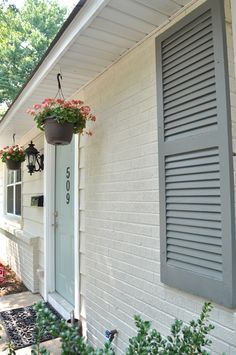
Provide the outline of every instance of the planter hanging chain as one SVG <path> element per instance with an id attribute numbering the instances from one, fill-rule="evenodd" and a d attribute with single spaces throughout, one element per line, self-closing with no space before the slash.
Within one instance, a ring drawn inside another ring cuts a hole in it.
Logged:
<path id="1" fill-rule="evenodd" d="M 49 144 L 56 145 L 65 145 L 70 144 L 73 134 L 73 123 L 69 122 L 65 122 L 61 123 L 57 120 L 56 116 L 51 116 L 46 118 L 44 123 L 45 133 L 46 139 Z M 58 90 L 55 97 L 54 96 L 54 101 L 59 95 L 59 98 L 64 100 L 65 102 L 65 98 L 63 94 L 62 87 L 61 83 L 62 77 L 61 73 L 58 73 L 57 76 Z"/>
<path id="2" fill-rule="evenodd" d="M 59 73 L 57 74 L 58 90 L 54 99 L 56 99 L 57 95 L 58 96 L 62 99 L 65 100 L 65 99 L 62 89 L 61 83 L 62 77 L 61 73 Z"/>
<path id="3" fill-rule="evenodd" d="M 12 137 L 13 141 L 13 145 L 15 145 L 15 138 L 16 134 L 14 133 Z"/>

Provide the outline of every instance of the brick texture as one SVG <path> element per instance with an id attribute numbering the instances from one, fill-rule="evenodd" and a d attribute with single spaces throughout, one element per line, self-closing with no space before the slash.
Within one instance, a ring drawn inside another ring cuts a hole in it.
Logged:
<path id="1" fill-rule="evenodd" d="M 98 115 L 93 138 L 86 139 L 85 152 L 86 167 L 85 176 L 85 208 L 83 232 L 83 253 L 82 257 L 86 272 L 86 294 L 83 299 L 83 318 L 87 321 L 88 338 L 91 343 L 100 346 L 104 341 L 104 333 L 106 329 L 118 329 L 119 335 L 115 342 L 118 354 L 122 354 L 127 346 L 129 337 L 135 334 L 133 314 L 141 314 L 143 318 L 152 320 L 153 325 L 164 335 L 168 335 L 170 326 L 176 317 L 188 321 L 193 318 L 200 312 L 204 299 L 199 298 L 169 287 L 160 282 L 159 265 L 160 255 L 158 169 L 158 147 L 157 136 L 158 122 L 156 101 L 155 40 L 156 33 L 122 58 L 102 75 L 85 88 L 83 94 L 86 101 Z M 215 326 L 212 336 L 213 344 L 211 348 L 213 354 L 236 354 L 235 312 L 214 304 L 211 319 Z M 228 43 L 233 125 L 233 143 L 236 138 L 236 128 L 235 85 L 235 78 L 233 68 L 232 38 L 230 8 L 230 2 L 225 0 L 227 37 Z M 189 11 L 202 2 L 196 3 Z"/>
<path id="2" fill-rule="evenodd" d="M 0 216 L 4 218 L 0 223 L 0 228 L 4 228 L 0 233 L 0 259 L 8 263 L 19 276 L 30 291 L 35 292 L 43 292 L 43 279 L 39 279 L 37 269 L 43 269 L 43 207 L 31 207 L 31 197 L 35 195 L 43 195 L 43 173 L 35 173 L 31 177 L 27 171 L 26 163 L 22 163 L 22 218 L 15 220 L 4 213 L 4 174 L 5 164 L 1 164 L 0 169 Z M 32 138 L 38 150 L 43 149 L 43 135 L 36 138 Z"/>

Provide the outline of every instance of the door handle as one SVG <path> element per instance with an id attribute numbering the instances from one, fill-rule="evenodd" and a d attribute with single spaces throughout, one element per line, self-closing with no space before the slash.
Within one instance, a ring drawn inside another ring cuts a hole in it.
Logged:
<path id="1" fill-rule="evenodd" d="M 58 218 L 58 213 L 56 210 L 53 214 L 54 218 L 54 223 L 51 224 L 52 226 L 56 228 L 57 226 L 58 228 L 58 223 L 56 221 L 57 216 Z"/>

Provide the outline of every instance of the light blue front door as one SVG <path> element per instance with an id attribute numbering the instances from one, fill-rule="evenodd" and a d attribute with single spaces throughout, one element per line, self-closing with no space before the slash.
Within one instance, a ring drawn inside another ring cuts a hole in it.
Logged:
<path id="1" fill-rule="evenodd" d="M 56 292 L 60 294 L 63 298 L 73 305 L 74 305 L 74 139 L 70 145 L 62 146 L 56 146 L 55 187 L 55 213 L 56 217 L 55 238 L 55 286 Z"/>

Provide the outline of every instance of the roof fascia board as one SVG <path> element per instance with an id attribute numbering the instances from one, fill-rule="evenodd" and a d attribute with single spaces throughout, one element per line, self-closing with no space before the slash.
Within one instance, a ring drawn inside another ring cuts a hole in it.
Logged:
<path id="1" fill-rule="evenodd" d="M 111 1 L 109 0 L 91 0 L 86 3 L 84 7 L 73 20 L 49 53 L 33 76 L 29 81 L 22 92 L 20 94 L 17 100 L 13 104 L 13 105 L 6 114 L 3 121 L 0 124 L 0 133 L 2 132 L 17 112 L 20 107 L 29 97 L 40 83 L 46 76 L 52 68 L 67 50 L 68 48 L 73 42 L 78 34 L 79 34 L 86 28 L 87 28 L 100 11 Z"/>

